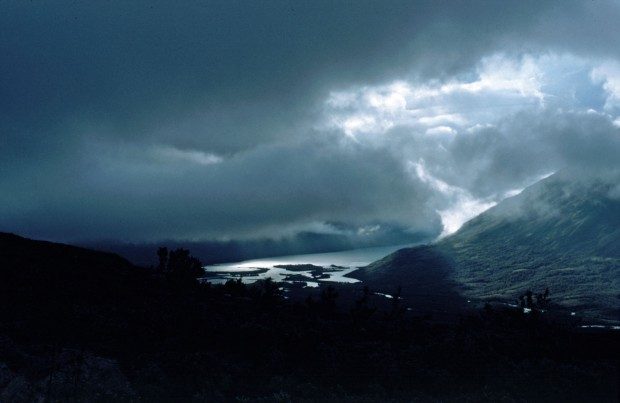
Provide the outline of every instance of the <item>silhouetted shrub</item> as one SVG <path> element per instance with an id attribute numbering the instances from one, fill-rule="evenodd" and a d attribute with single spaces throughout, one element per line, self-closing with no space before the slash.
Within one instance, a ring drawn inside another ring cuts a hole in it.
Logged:
<path id="1" fill-rule="evenodd" d="M 203 266 L 199 259 L 191 256 L 189 250 L 181 248 L 170 251 L 164 247 L 160 247 L 157 252 L 159 260 L 159 270 L 166 274 L 170 279 L 177 280 L 192 280 L 204 275 L 204 271 Z"/>

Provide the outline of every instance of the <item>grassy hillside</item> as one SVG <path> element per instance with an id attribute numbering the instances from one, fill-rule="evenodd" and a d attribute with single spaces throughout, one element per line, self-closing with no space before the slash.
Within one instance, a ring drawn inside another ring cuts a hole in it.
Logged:
<path id="1" fill-rule="evenodd" d="M 399 251 L 359 272 L 358 277 L 369 281 L 371 285 L 381 287 L 391 280 L 408 288 L 411 294 L 428 292 L 429 287 L 423 279 L 438 272 L 445 273 L 444 279 L 466 298 L 513 302 L 528 289 L 538 293 L 549 287 L 554 303 L 588 316 L 613 320 L 620 317 L 620 199 L 612 197 L 612 186 L 601 182 L 570 181 L 558 175 L 554 175 L 522 191 L 520 195 L 508 199 L 465 224 L 458 232 L 433 245 Z M 428 259 L 430 253 L 434 258 Z"/>

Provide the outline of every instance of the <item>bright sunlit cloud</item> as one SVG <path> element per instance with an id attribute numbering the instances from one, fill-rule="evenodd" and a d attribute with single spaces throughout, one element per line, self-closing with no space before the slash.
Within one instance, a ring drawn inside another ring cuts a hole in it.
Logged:
<path id="1" fill-rule="evenodd" d="M 499 54 L 482 60 L 475 71 L 476 79 L 472 81 L 454 79 L 444 83 L 417 84 L 412 82 L 398 81 L 390 84 L 331 92 L 325 103 L 329 126 L 340 129 L 351 138 L 360 133 L 382 134 L 398 125 L 409 125 L 429 134 L 442 133 L 453 133 L 455 129 L 452 125 L 482 124 L 494 121 L 497 117 L 524 107 L 539 106 L 543 104 L 545 95 L 542 91 L 544 72 L 536 59 L 530 56 L 516 59 Z"/>
<path id="2" fill-rule="evenodd" d="M 440 217 L 443 229 L 438 238 L 442 238 L 455 232 L 467 221 L 497 204 L 495 201 L 483 200 L 479 200 L 475 198 L 466 190 L 449 184 L 435 177 L 429 173 L 425 167 L 423 159 L 417 162 L 411 162 L 410 166 L 421 181 L 427 184 L 433 189 L 445 197 L 445 202 L 449 207 L 436 210 Z M 440 201 L 436 202 L 441 205 Z"/>
<path id="3" fill-rule="evenodd" d="M 173 162 L 183 162 L 192 163 L 200 165 L 210 165 L 222 162 L 222 157 L 209 153 L 197 150 L 183 150 L 167 146 L 162 146 L 154 149 L 153 151 L 155 155 L 165 160 Z"/>
<path id="4" fill-rule="evenodd" d="M 607 94 L 604 107 L 606 112 L 620 112 L 620 63 L 616 62 L 606 62 L 594 68 L 591 75 L 594 82 L 602 84 Z"/>
<path id="5" fill-rule="evenodd" d="M 494 144 L 501 148 L 504 142 L 519 143 L 518 137 L 508 138 L 498 135 L 507 129 L 506 124 L 515 125 L 519 122 L 510 120 L 518 113 L 532 114 L 559 113 L 570 111 L 593 114 L 608 120 L 620 99 L 620 71 L 617 64 L 585 60 L 569 55 L 552 54 L 511 56 L 500 52 L 481 59 L 471 74 L 440 81 L 421 82 L 401 80 L 382 85 L 366 86 L 331 92 L 324 104 L 324 126 L 340 131 L 360 144 L 391 149 L 395 143 L 403 157 L 422 160 L 413 165 L 417 178 L 443 197 L 431 199 L 442 207 L 437 209 L 443 225 L 442 237 L 453 233 L 465 222 L 505 198 L 520 193 L 522 187 L 504 189 L 480 198 L 474 196 L 468 187 L 476 184 L 458 179 L 458 174 L 445 167 L 453 167 L 465 147 L 472 155 L 473 170 L 485 170 L 484 165 L 502 164 L 501 159 L 489 160 L 484 150 Z M 534 172 L 514 185 L 524 185 L 543 178 L 540 172 Z M 524 132 L 513 134 L 534 141 L 538 137 L 543 138 L 546 133 Z M 618 126 L 617 117 L 611 124 Z M 490 136 L 490 132 L 498 132 L 497 136 Z"/>

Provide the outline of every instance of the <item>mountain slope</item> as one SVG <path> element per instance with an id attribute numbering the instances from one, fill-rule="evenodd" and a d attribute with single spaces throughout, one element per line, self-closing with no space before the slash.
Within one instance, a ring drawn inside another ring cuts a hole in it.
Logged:
<path id="1" fill-rule="evenodd" d="M 7 233 L 0 233 L 0 292 L 3 301 L 12 306 L 28 306 L 23 301 L 40 301 L 40 304 L 46 304 L 52 301 L 71 301 L 92 302 L 115 301 L 119 299 L 121 294 L 130 295 L 142 289 L 147 270 L 134 266 L 120 256 L 108 253 L 94 251 L 68 245 L 28 239 Z"/>
<path id="2" fill-rule="evenodd" d="M 26 268 L 40 268 L 52 264 L 61 266 L 68 270 L 83 270 L 87 267 L 94 269 L 107 268 L 111 269 L 118 268 L 129 268 L 133 266 L 126 260 L 116 254 L 95 251 L 74 246 L 51 242 L 27 239 L 14 234 L 0 232 L 0 256 L 3 264 L 0 269 L 5 270 L 14 265 L 20 265 Z"/>
<path id="3" fill-rule="evenodd" d="M 468 298 L 514 302 L 527 288 L 539 293 L 549 286 L 554 302 L 581 313 L 602 318 L 618 319 L 620 310 L 620 198 L 614 196 L 614 185 L 598 180 L 576 180 L 557 174 L 527 188 L 520 194 L 506 200 L 467 223 L 456 233 L 423 250 L 416 248 L 402 250 L 371 265 L 357 273 L 356 277 L 367 281 L 371 286 L 382 285 L 392 279 L 417 294 L 427 286 L 416 280 L 424 273 L 442 271 L 454 290 Z M 419 257 L 428 253 L 429 247 L 438 258 L 431 262 Z"/>

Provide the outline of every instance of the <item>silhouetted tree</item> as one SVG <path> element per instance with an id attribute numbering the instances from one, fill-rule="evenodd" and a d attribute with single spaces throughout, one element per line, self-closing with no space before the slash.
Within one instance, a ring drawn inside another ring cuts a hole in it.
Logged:
<path id="1" fill-rule="evenodd" d="M 268 277 L 261 282 L 261 299 L 263 303 L 270 305 L 274 303 L 279 300 L 281 295 L 278 284 L 274 282 L 271 278 Z"/>
<path id="2" fill-rule="evenodd" d="M 158 270 L 162 272 L 166 270 L 168 259 L 168 249 L 165 247 L 161 247 L 157 249 L 157 254 L 159 261 Z"/>
<path id="3" fill-rule="evenodd" d="M 548 286 L 543 293 L 541 293 L 537 294 L 537 303 L 538 307 L 542 308 L 547 306 L 548 304 L 548 299 L 550 292 Z"/>
<path id="4" fill-rule="evenodd" d="M 236 279 L 230 279 L 225 282 L 224 287 L 225 293 L 231 296 L 237 297 L 241 297 L 246 295 L 247 291 L 247 288 L 240 277 Z"/>
<path id="5" fill-rule="evenodd" d="M 533 293 L 531 290 L 527 290 L 525 294 L 528 308 L 532 308 L 534 304 L 533 303 L 533 298 L 532 300 Z"/>
<path id="6" fill-rule="evenodd" d="M 200 260 L 190 255 L 190 251 L 182 248 L 170 251 L 164 247 L 160 247 L 157 252 L 159 260 L 159 269 L 172 279 L 196 279 L 204 274 L 203 266 Z"/>

